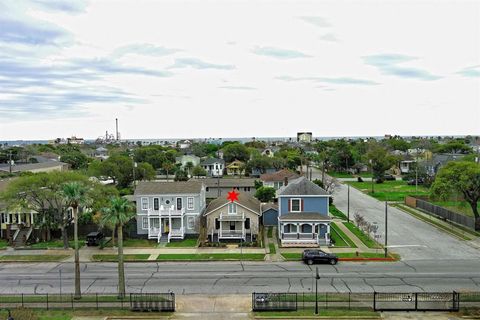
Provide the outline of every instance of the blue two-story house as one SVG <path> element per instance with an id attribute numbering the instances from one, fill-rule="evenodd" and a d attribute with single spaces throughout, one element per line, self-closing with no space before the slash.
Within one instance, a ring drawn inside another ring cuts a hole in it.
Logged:
<path id="1" fill-rule="evenodd" d="M 329 215 L 329 199 L 330 195 L 323 189 L 304 177 L 301 177 L 291 181 L 277 191 L 279 212 L 278 221 L 278 233 L 282 246 L 303 247 L 311 247 L 323 245 L 330 245 L 330 225 L 331 219 Z"/>
<path id="2" fill-rule="evenodd" d="M 162 240 L 169 242 L 173 239 L 183 239 L 188 235 L 198 235 L 200 231 L 200 218 L 206 208 L 205 187 L 203 183 L 199 181 L 177 182 L 166 182 L 140 181 L 137 186 L 134 194 L 137 206 L 137 234 L 161 242 Z"/>

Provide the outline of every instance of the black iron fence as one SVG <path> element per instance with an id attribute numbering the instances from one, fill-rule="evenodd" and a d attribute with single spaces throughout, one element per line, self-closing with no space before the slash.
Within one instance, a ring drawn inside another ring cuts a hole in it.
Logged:
<path id="1" fill-rule="evenodd" d="M 13 309 L 21 307 L 26 308 L 44 309 L 48 310 L 53 309 L 113 309 L 147 311 L 175 311 L 175 295 L 171 293 L 128 294 L 122 297 L 112 294 L 91 293 L 82 295 L 80 299 L 75 299 L 74 294 L 0 294 L 0 309 L 5 308 Z"/>
<path id="2" fill-rule="evenodd" d="M 457 311 L 461 308 L 480 308 L 480 292 L 449 292 L 427 293 L 423 292 L 415 293 L 380 293 L 376 292 L 366 293 L 354 293 L 350 292 L 340 293 L 317 293 L 317 301 L 315 293 L 256 293 L 252 294 L 252 307 L 253 311 L 264 311 L 287 310 L 309 309 L 313 310 L 316 304 L 322 309 L 372 310 L 375 311 L 392 311 L 396 310 L 409 311 Z"/>

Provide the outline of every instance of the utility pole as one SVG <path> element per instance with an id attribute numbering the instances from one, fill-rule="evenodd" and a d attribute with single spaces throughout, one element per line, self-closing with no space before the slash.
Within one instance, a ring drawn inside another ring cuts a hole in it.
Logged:
<path id="1" fill-rule="evenodd" d="M 351 185 L 347 184 L 347 221 L 350 222 L 350 186 Z"/>
<path id="2" fill-rule="evenodd" d="M 371 181 L 371 191 L 373 195 L 374 192 L 374 183 L 373 168 L 373 160 L 371 159 L 369 160 L 371 167 L 371 176 L 372 174 Z"/>
<path id="3" fill-rule="evenodd" d="M 320 278 L 318 270 L 318 267 L 316 267 L 316 273 L 315 280 L 316 278 L 315 294 L 315 315 L 318 315 L 319 311 L 318 313 L 318 281 Z"/>
<path id="4" fill-rule="evenodd" d="M 10 150 L 9 155 L 9 172 L 11 175 L 12 171 L 12 153 Z"/>
<path id="5" fill-rule="evenodd" d="M 385 204 L 385 242 L 384 246 L 385 258 L 386 258 L 388 254 L 387 250 L 388 230 L 388 201 L 386 201 Z"/>

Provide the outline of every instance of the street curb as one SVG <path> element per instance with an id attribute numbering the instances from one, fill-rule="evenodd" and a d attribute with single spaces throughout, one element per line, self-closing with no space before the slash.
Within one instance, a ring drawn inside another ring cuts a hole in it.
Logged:
<path id="1" fill-rule="evenodd" d="M 284 320 L 293 319 L 333 319 L 331 320 L 340 319 L 360 319 L 364 320 L 371 319 L 380 319 L 383 317 L 379 316 L 375 317 L 369 316 L 334 316 L 336 317 L 330 316 L 269 316 L 254 316 L 254 319 L 274 319 L 281 320 L 286 319 Z"/>
<path id="2" fill-rule="evenodd" d="M 337 260 L 342 261 L 356 262 L 365 261 L 386 261 L 391 262 L 398 261 L 397 259 L 393 258 L 364 258 L 358 257 L 360 258 L 340 258 Z"/>

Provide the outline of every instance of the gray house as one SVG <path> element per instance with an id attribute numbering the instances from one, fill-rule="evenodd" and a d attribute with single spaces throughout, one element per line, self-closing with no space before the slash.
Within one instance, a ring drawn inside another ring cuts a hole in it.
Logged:
<path id="1" fill-rule="evenodd" d="M 176 182 L 160 182 L 140 181 L 137 186 L 134 194 L 137 207 L 137 235 L 143 235 L 149 239 L 154 239 L 160 242 L 161 240 L 169 242 L 172 239 L 184 239 L 186 235 L 193 234 L 199 234 L 200 228 L 200 218 L 204 211 L 206 206 L 205 193 L 205 185 L 200 181 Z"/>
<path id="2" fill-rule="evenodd" d="M 278 205 L 277 205 L 273 203 L 264 203 L 266 204 L 262 204 L 262 222 L 264 226 L 277 226 L 278 224 Z"/>
<path id="3" fill-rule="evenodd" d="M 261 215 L 261 204 L 259 200 L 248 194 L 240 192 L 237 200 L 232 202 L 225 196 L 214 200 L 210 203 L 205 213 L 207 232 L 207 238 L 211 241 L 233 240 L 256 241 L 258 234 L 260 217 Z"/>
<path id="4" fill-rule="evenodd" d="M 206 170 L 207 174 L 207 176 L 211 177 L 215 177 L 219 176 L 219 177 L 223 176 L 223 172 L 225 168 L 225 162 L 223 159 L 213 158 L 208 158 L 200 163 L 201 166 Z"/>
<path id="5" fill-rule="evenodd" d="M 256 191 L 255 184 L 255 179 L 249 178 L 207 178 L 202 180 L 204 181 L 206 188 L 206 198 L 215 198 L 223 196 L 226 196 L 229 191 L 236 189 L 237 191 L 252 195 L 254 195 Z"/>

